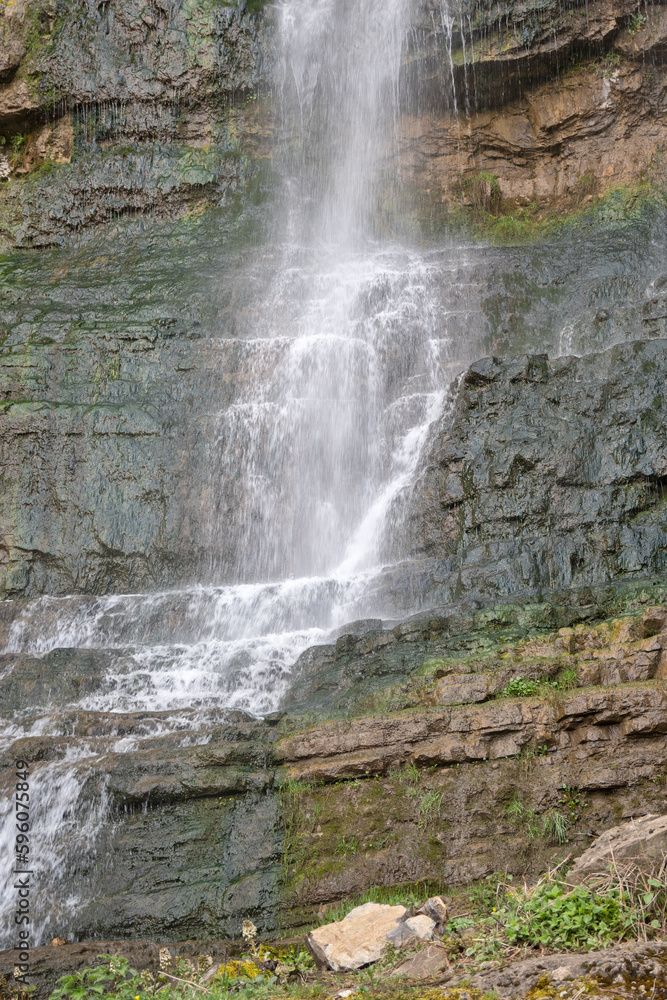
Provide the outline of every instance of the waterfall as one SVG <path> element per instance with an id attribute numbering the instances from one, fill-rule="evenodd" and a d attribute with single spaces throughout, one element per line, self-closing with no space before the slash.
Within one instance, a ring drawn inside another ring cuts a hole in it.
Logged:
<path id="1" fill-rule="evenodd" d="M 100 651 L 102 664 L 90 689 L 73 702 L 54 691 L 48 704 L 34 704 L 18 715 L 7 741 L 39 733 L 76 735 L 71 713 L 155 713 L 155 726 L 144 720 L 145 736 L 188 728 L 179 745 L 208 740 L 207 725 L 218 712 L 233 708 L 259 715 L 276 710 L 289 685 L 291 666 L 304 648 L 325 640 L 331 630 L 362 616 L 392 615 L 375 583 L 384 567 L 406 557 L 402 527 L 418 463 L 452 375 L 447 303 L 439 261 L 386 235 L 384 203 L 399 184 L 395 155 L 402 96 L 401 68 L 412 9 L 407 0 L 282 0 L 275 9 L 277 30 L 274 91 L 279 102 L 275 160 L 279 178 L 274 208 L 273 241 L 248 270 L 263 275 L 235 325 L 235 335 L 248 344 L 249 361 L 242 397 L 214 415 L 208 448 L 209 492 L 215 499 L 209 535 L 225 539 L 224 556 L 212 562 L 211 578 L 190 589 L 147 595 L 45 598 L 29 603 L 13 622 L 5 652 L 43 657 L 57 648 Z M 124 744 L 107 725 L 106 735 L 88 740 L 76 760 L 36 765 L 35 781 L 50 788 L 48 806 L 54 821 L 36 823 L 34 851 L 43 879 L 65 877 L 81 844 L 69 845 L 67 817 L 77 813 L 89 762 L 100 754 L 135 747 L 142 737 Z M 76 926 L 73 906 L 62 906 L 39 926 L 43 938 Z M 105 820 L 105 799 L 98 788 L 86 827 L 88 839 Z M 9 923 L 2 928 L 6 945 L 11 943 Z"/>

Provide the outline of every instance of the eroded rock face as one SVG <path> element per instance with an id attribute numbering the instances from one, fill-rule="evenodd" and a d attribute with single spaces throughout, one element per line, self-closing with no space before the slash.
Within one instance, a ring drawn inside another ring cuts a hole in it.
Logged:
<path id="1" fill-rule="evenodd" d="M 272 56 L 272 8 L 262 2 L 199 6 L 186 3 L 108 2 L 92 7 L 81 0 L 64 8 L 51 0 L 31 4 L 13 3 L 0 8 L 3 56 L 0 66 L 0 180 L 13 179 L 0 193 L 0 237 L 8 246 L 47 247 L 126 215 L 177 216 L 197 205 L 199 210 L 245 188 L 269 153 L 273 108 L 261 98 Z M 631 0 L 597 0 L 565 9 L 555 3 L 461 4 L 452 17 L 434 0 L 416 3 L 403 68 L 404 118 L 401 124 L 400 158 L 403 177 L 428 197 L 428 215 L 463 204 L 507 210 L 537 203 L 548 211 L 578 209 L 609 189 L 647 181 L 664 186 L 665 22 L 659 5 L 639 14 Z M 46 164 L 49 176 L 35 173 Z"/>
<path id="2" fill-rule="evenodd" d="M 389 706 L 403 707 L 386 695 L 379 701 L 385 712 L 315 725 L 279 740 L 273 751 L 292 779 L 310 783 L 294 816 L 301 833 L 301 855 L 291 869 L 295 916 L 328 901 L 364 891 L 363 886 L 437 879 L 455 886 L 507 867 L 514 874 L 537 873 L 586 846 L 590 838 L 621 819 L 662 812 L 666 793 L 651 777 L 659 772 L 665 752 L 667 706 L 664 680 L 561 692 L 535 698 L 503 698 L 486 704 L 392 712 Z M 339 866 L 331 865 L 330 853 L 343 832 L 356 851 Z M 642 627 L 642 618 L 626 619 L 625 631 Z M 651 609 L 645 612 L 646 629 L 661 616 Z M 584 629 L 574 633 L 583 644 L 592 630 Z M 566 830 L 555 835 L 555 818 Z M 382 804 L 392 801 L 390 817 Z"/>
<path id="3" fill-rule="evenodd" d="M 667 342 L 661 341 L 628 344 L 585 358 L 531 356 L 502 361 L 490 358 L 473 365 L 462 378 L 453 409 L 444 418 L 419 488 L 421 494 L 414 517 L 415 541 L 424 554 L 441 560 L 441 580 L 451 566 L 452 582 L 440 591 L 445 600 L 456 590 L 489 595 L 542 587 L 547 590 L 598 582 L 626 574 L 649 575 L 665 570 L 667 523 L 662 497 L 667 475 L 666 417 L 660 394 L 667 367 Z"/>
<path id="4" fill-rule="evenodd" d="M 179 216 L 197 203 L 212 204 L 243 186 L 251 172 L 241 155 L 258 152 L 266 129 L 257 125 L 256 104 L 245 100 L 250 93 L 254 98 L 264 73 L 264 41 L 258 14 L 261 4 L 244 5 L 124 2 L 58 4 L 50 0 L 33 3 L 14 3 L 1 6 L 0 123 L 3 151 L 0 161 L 0 177 L 15 179 L 0 189 L 0 240 L 19 246 L 47 246 L 125 215 Z M 33 178 L 34 171 L 46 164 L 47 170 Z"/>
<path id="5" fill-rule="evenodd" d="M 504 1000 L 526 995 L 544 980 L 557 989 L 569 986 L 573 981 L 582 978 L 598 983 L 606 992 L 611 984 L 638 982 L 643 977 L 657 983 L 664 974 L 664 966 L 667 950 L 663 941 L 644 943 L 623 943 L 609 949 L 582 955 L 560 954 L 515 963 L 507 969 L 479 974 L 472 978 L 470 985 L 481 991 L 494 991 Z"/>
<path id="6" fill-rule="evenodd" d="M 664 784 L 658 781 L 667 751 L 667 694 L 664 681 L 655 679 L 448 708 L 432 703 L 417 707 L 387 696 L 378 709 L 357 686 L 349 688 L 345 719 L 315 722 L 311 701 L 261 722 L 237 712 L 181 711 L 178 730 L 164 733 L 164 712 L 89 711 L 66 704 L 74 696 L 95 695 L 115 650 L 56 650 L 43 657 L 7 653 L 1 660 L 0 705 L 6 716 L 26 720 L 26 710 L 45 733 L 19 738 L 1 754 L 2 788 L 14 784 L 15 759 L 26 759 L 37 777 L 40 767 L 51 765 L 49 782 L 73 781 L 72 810 L 90 825 L 104 795 L 105 818 L 93 843 L 82 844 L 68 886 L 82 898 L 74 914 L 64 906 L 57 887 L 42 885 L 42 897 L 53 897 L 53 933 L 69 938 L 135 935 L 174 940 L 238 935 L 242 919 L 249 916 L 264 931 L 311 923 L 319 906 L 383 885 L 434 880 L 460 886 L 504 867 L 513 874 L 535 874 L 588 846 L 592 839 L 621 820 L 667 812 Z M 602 634 L 625 635 L 626 646 L 643 644 L 664 624 L 664 610 L 638 586 L 615 599 L 633 610 L 623 618 L 595 622 L 620 604 L 562 604 L 571 616 L 564 635 L 545 632 L 559 605 L 504 606 L 440 620 L 406 621 L 385 635 L 404 632 L 399 649 L 377 645 L 377 632 L 340 638 L 352 676 L 393 655 L 394 683 L 408 665 L 427 694 L 438 686 L 435 673 L 456 648 L 480 668 L 512 660 L 521 646 L 527 659 L 561 641 L 573 652 L 561 652 L 564 664 L 600 646 Z M 402 930 L 400 940 L 425 932 L 454 905 L 450 897 L 427 902 L 425 919 Z M 45 728 L 42 704 L 55 686 L 63 704 Z M 558 843 L 548 822 L 558 813 L 569 843 Z M 489 635 L 498 641 L 497 653 L 490 652 Z M 428 657 L 439 646 L 441 658 Z"/>

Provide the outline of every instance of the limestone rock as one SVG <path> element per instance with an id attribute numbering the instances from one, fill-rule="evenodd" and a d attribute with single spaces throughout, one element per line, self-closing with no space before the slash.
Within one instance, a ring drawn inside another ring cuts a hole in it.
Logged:
<path id="1" fill-rule="evenodd" d="M 438 685 L 436 691 L 436 698 L 439 704 L 447 705 L 479 703 L 485 701 L 489 695 L 489 677 L 482 674 L 454 674 L 442 680 Z"/>
<path id="2" fill-rule="evenodd" d="M 441 896 L 436 896 L 430 898 L 424 903 L 419 912 L 423 912 L 434 921 L 436 925 L 443 925 L 448 920 L 448 911 L 447 906 Z"/>
<path id="3" fill-rule="evenodd" d="M 416 940 L 428 940 L 432 939 L 436 922 L 422 913 L 399 923 L 387 933 L 386 937 L 387 941 L 397 947 L 401 947 Z"/>
<path id="4" fill-rule="evenodd" d="M 319 965 L 338 972 L 356 969 L 380 959 L 387 945 L 387 936 L 403 919 L 408 911 L 402 906 L 393 906 L 368 902 L 351 910 L 344 919 L 315 929 L 306 937 L 306 944 Z"/>
<path id="5" fill-rule="evenodd" d="M 527 994 L 547 977 L 559 992 L 565 987 L 567 996 L 573 994 L 567 989 L 573 981 L 586 978 L 593 979 L 599 976 L 606 982 L 614 982 L 616 976 L 620 976 L 622 981 L 645 979 L 659 984 L 663 976 L 667 945 L 659 940 L 646 943 L 623 943 L 602 951 L 579 954 L 561 954 L 546 955 L 513 963 L 502 969 L 495 969 L 475 975 L 469 985 L 483 994 L 493 992 L 503 1000 L 514 1000 Z M 650 988 L 646 995 L 650 997 Z"/>
<path id="6" fill-rule="evenodd" d="M 433 944 L 413 955 L 392 972 L 392 976 L 401 976 L 412 979 L 418 979 L 429 978 L 436 975 L 449 966 L 447 955 L 444 949 L 437 945 Z"/>
<path id="7" fill-rule="evenodd" d="M 667 816 L 648 815 L 612 828 L 596 839 L 588 850 L 583 853 L 575 863 L 569 874 L 568 879 L 574 882 L 582 881 L 586 876 L 600 872 L 604 872 L 612 861 L 623 863 L 630 862 L 641 867 L 651 868 L 667 856 Z"/>

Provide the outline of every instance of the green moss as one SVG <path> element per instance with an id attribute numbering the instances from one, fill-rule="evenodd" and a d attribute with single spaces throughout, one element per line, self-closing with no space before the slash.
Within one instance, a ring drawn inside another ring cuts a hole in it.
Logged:
<path id="1" fill-rule="evenodd" d="M 416 198 L 422 204 L 417 210 L 421 216 L 423 233 L 438 237 L 447 234 L 462 234 L 469 238 L 483 240 L 499 246 L 515 246 L 529 244 L 578 231 L 587 231 L 613 224 L 629 224 L 639 222 L 649 213 L 667 208 L 667 192 L 663 184 L 656 179 L 610 189 L 600 196 L 591 193 L 598 185 L 591 173 L 581 177 L 568 205 L 544 208 L 534 203 L 521 207 L 497 201 L 493 206 L 479 199 L 470 205 L 444 206 L 424 194 Z M 593 198 L 591 203 L 582 206 L 583 198 Z"/>

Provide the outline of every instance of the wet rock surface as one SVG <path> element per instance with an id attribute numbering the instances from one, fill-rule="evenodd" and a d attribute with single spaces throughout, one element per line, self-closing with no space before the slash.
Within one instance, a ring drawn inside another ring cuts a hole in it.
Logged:
<path id="1" fill-rule="evenodd" d="M 18 657 L 3 679 L 5 700 L 16 720 L 38 724 L 44 735 L 23 735 L 2 753 L 3 785 L 12 786 L 16 758 L 26 759 L 31 769 L 50 762 L 51 785 L 72 781 L 73 822 L 95 822 L 101 809 L 106 817 L 93 843 L 82 842 L 69 883 L 72 893 L 86 887 L 75 913 L 54 903 L 53 932 L 77 937 L 138 935 L 166 939 L 234 936 L 248 915 L 264 932 L 311 922 L 318 907 L 365 892 L 369 886 L 436 881 L 460 886 L 502 868 L 517 875 L 535 873 L 586 848 L 594 837 L 623 819 L 667 812 L 664 786 L 659 780 L 667 751 L 665 682 L 657 679 L 563 691 L 544 697 L 494 699 L 481 705 L 410 707 L 383 701 L 382 711 L 327 723 L 296 707 L 260 722 L 240 712 L 184 711 L 175 731 L 172 712 L 99 712 L 64 705 L 54 717 L 40 717 L 39 699 L 62 671 L 62 697 L 99 682 L 95 667 L 109 653 L 56 650 L 44 657 Z M 534 659 L 537 645 L 554 652 L 535 627 L 545 616 L 545 605 L 519 605 L 447 620 L 449 626 L 429 638 L 435 646 L 445 638 L 482 670 L 489 665 L 489 649 L 478 647 L 481 636 L 497 629 L 499 657 L 516 657 L 517 636 L 525 657 Z M 554 635 L 572 651 L 559 653 L 568 662 L 593 648 L 604 652 L 600 639 L 622 633 L 638 647 L 664 625 L 664 606 L 636 588 L 615 598 L 627 607 L 640 598 L 632 613 L 609 624 L 594 624 L 605 604 L 578 607 L 586 622 Z M 507 809 L 521 788 L 521 805 L 538 831 L 553 812 L 563 816 L 569 843 L 560 845 L 544 832 L 529 835 L 526 823 L 515 823 Z M 432 692 L 445 657 L 428 659 L 434 648 L 424 634 L 409 655 L 428 664 L 417 680 Z M 375 632 L 338 639 L 350 649 L 368 642 L 367 656 L 377 656 Z M 452 902 L 444 898 L 425 916 L 430 925 Z M 370 711 L 363 699 L 349 703 L 345 713 Z M 34 796 L 47 797 L 50 791 L 36 782 Z M 37 705 L 28 716 L 31 696 Z"/>
<path id="2" fill-rule="evenodd" d="M 420 484 L 420 497 L 414 519 L 416 542 L 426 555 L 442 560 L 444 573 L 449 566 L 452 582 L 441 591 L 445 599 L 457 589 L 481 595 L 541 587 L 548 590 L 601 582 L 627 573 L 648 576 L 665 570 L 666 534 L 663 499 L 667 466 L 664 445 L 666 427 L 660 390 L 667 361 L 667 343 L 663 341 L 622 345 L 591 357 L 549 360 L 544 356 L 527 356 L 505 361 L 489 358 L 475 364 L 463 375 L 452 411 L 445 416 Z"/>
<path id="3" fill-rule="evenodd" d="M 254 2 L 193 8 L 187 3 L 107 2 L 101 10 L 79 2 L 63 7 L 49 0 L 33 4 L 9 4 L 0 9 L 4 57 L 0 69 L 0 134 L 6 141 L 0 153 L 0 238 L 6 246 L 41 247 L 56 245 L 124 217 L 171 218 L 209 207 L 247 188 L 270 157 L 273 107 L 262 95 L 272 54 L 272 6 Z M 664 19 L 660 5 L 640 15 L 628 0 L 605 0 L 562 8 L 555 3 L 465 4 L 443 21 L 438 3 L 417 3 L 403 70 L 404 111 L 400 148 L 402 169 L 418 191 L 426 193 L 425 219 L 461 204 L 496 209 L 501 198 L 509 215 L 517 205 L 576 211 L 607 190 L 650 182 L 664 189 Z"/>
<path id="4" fill-rule="evenodd" d="M 7 4 L 0 9 L 0 28 L 5 65 L 0 76 L 0 134 L 4 139 L 0 162 L 0 176 L 11 179 L 0 193 L 0 240 L 11 245 L 40 247 L 57 244 L 71 236 L 127 215 L 179 216 L 197 204 L 210 204 L 244 186 L 250 172 L 243 158 L 262 131 L 254 122 L 255 106 L 245 98 L 256 93 L 263 76 L 263 37 L 255 5 L 193 7 L 187 3 L 106 3 L 100 8 L 83 3 L 62 5 L 42 0 L 33 4 Z M 49 211 L 40 210 L 47 198 Z"/>
<path id="5" fill-rule="evenodd" d="M 209 578 L 222 581 L 243 556 L 230 544 L 244 499 L 237 484 L 211 485 L 210 471 L 220 446 L 220 418 L 277 359 L 276 350 L 238 336 L 229 308 L 243 297 L 242 262 L 252 263 L 255 217 L 250 213 L 237 223 L 223 214 L 145 236 L 131 235 L 123 252 L 109 240 L 60 257 L 8 258 L 3 266 L 0 323 L 0 388 L 3 428 L 0 587 L 5 596 L 152 590 Z M 660 505 L 662 468 L 656 448 L 663 427 L 657 386 L 664 375 L 664 341 L 619 347 L 590 360 L 534 361 L 545 377 L 523 376 L 533 361 L 499 361 L 484 384 L 475 368 L 455 395 L 455 409 L 443 418 L 443 432 L 415 494 L 412 549 L 419 557 L 386 573 L 377 584 L 398 616 L 415 607 L 449 603 L 464 588 L 487 599 L 498 593 L 574 585 L 660 570 Z M 442 300 L 462 329 L 466 323 L 480 353 L 499 343 L 517 348 L 537 325 L 549 352 L 560 350 L 560 323 L 571 317 L 575 349 L 599 337 L 603 346 L 622 334 L 657 337 L 664 333 L 660 255 L 664 234 L 659 220 L 623 240 L 622 284 L 636 288 L 634 305 L 615 289 L 622 277 L 608 263 L 612 237 L 555 246 L 548 265 L 543 251 L 476 252 Z M 570 475 L 564 454 L 575 447 L 580 455 L 627 443 L 626 453 L 615 469 L 590 466 L 587 481 Z M 592 295 L 607 306 L 607 318 L 601 326 L 580 285 L 567 280 L 573 264 L 591 267 Z M 510 277 L 518 266 L 531 274 L 528 289 Z M 503 448 L 494 436 L 496 419 L 505 421 Z M 437 260 L 447 275 L 452 255 L 442 251 Z M 583 417 L 575 432 L 567 420 L 581 409 Z M 536 462 L 541 448 L 545 457 L 531 470 L 516 462 Z M 471 470 L 464 495 L 461 469 Z M 632 455 L 646 437 L 649 451 Z M 496 400 L 488 412 L 479 404 Z"/>

